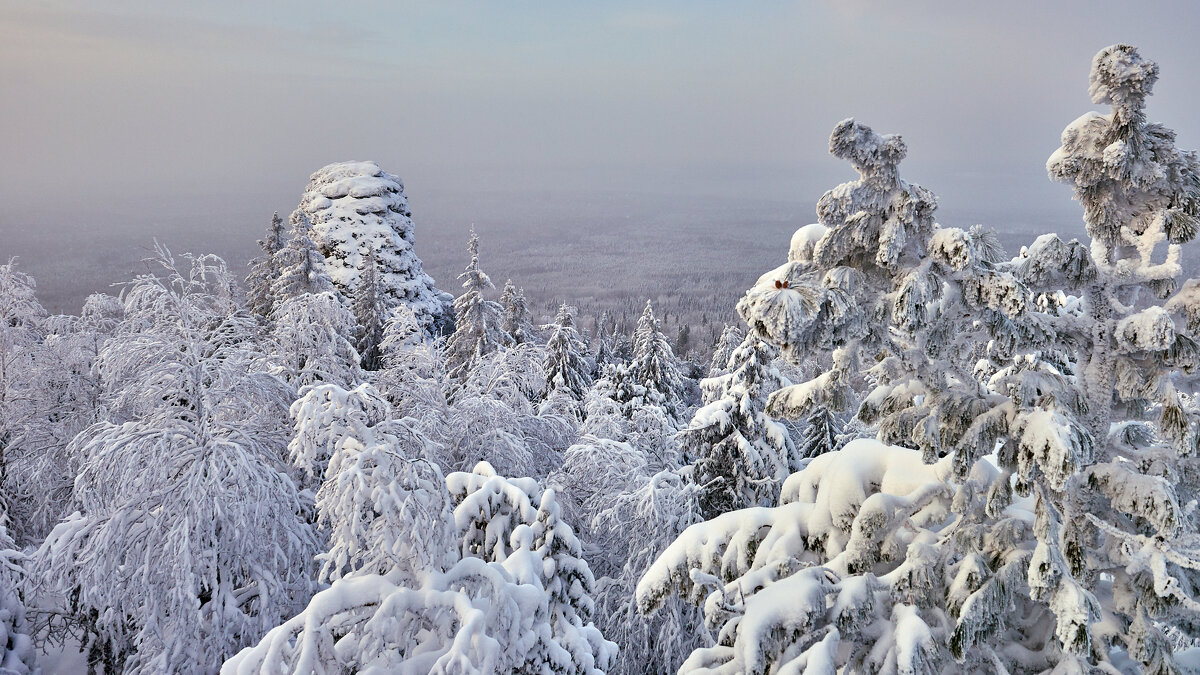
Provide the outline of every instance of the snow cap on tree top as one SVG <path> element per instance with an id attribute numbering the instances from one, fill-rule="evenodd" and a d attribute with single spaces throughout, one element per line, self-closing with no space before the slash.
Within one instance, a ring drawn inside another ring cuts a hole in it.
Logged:
<path id="1" fill-rule="evenodd" d="M 1150 95 L 1160 72 L 1158 66 L 1154 61 L 1142 58 L 1136 48 L 1126 44 L 1116 44 L 1103 49 L 1094 57 L 1090 77 L 1089 93 L 1094 103 L 1111 104 L 1126 118 L 1126 113 L 1142 108 L 1146 97 Z"/>
<path id="2" fill-rule="evenodd" d="M 870 127 L 851 118 L 847 118 L 837 124 L 830 137 L 830 152 L 833 156 L 849 161 L 863 177 L 895 178 L 897 174 L 897 165 L 906 156 L 907 147 L 899 134 L 880 135 L 874 132 Z"/>

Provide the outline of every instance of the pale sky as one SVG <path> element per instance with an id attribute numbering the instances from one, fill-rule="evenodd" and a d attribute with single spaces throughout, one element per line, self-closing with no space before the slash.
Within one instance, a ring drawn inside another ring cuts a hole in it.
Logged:
<path id="1" fill-rule="evenodd" d="M 0 199 L 0 233 L 13 233 L 33 214 L 71 213 L 99 228 L 124 215 L 171 209 L 178 194 L 204 199 L 212 219 L 225 218 L 224 199 L 261 200 L 265 213 L 293 208 L 309 173 L 331 161 L 370 158 L 404 179 L 414 203 L 429 192 L 608 190 L 809 202 L 853 173 L 827 154 L 827 135 L 838 120 L 852 115 L 881 132 L 901 132 L 910 147 L 903 175 L 936 191 L 948 209 L 1070 212 L 1069 189 L 1048 183 L 1043 166 L 1063 127 L 1089 109 L 1087 78 L 1091 57 L 1108 44 L 1131 41 L 1162 68 L 1149 116 L 1178 130 L 1182 147 L 1200 147 L 1200 6 L 1193 2 L 883 2 L 679 1 L 319 2 L 0 0 Z"/>

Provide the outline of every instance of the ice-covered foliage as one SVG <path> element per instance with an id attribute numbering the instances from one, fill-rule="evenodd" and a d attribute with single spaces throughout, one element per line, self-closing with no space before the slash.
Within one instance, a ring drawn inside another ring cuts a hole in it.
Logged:
<path id="1" fill-rule="evenodd" d="M 544 369 L 548 396 L 557 389 L 577 400 L 581 399 L 591 383 L 590 368 L 584 356 L 588 349 L 574 327 L 574 308 L 563 305 L 559 309 L 554 323 L 550 328 L 550 336 L 546 343 Z"/>
<path id="2" fill-rule="evenodd" d="M 0 506 L 0 673 L 7 675 L 35 675 L 39 672 L 34 644 L 20 591 L 32 587 L 25 582 L 24 556 L 17 550 L 6 528 L 7 515 Z"/>
<path id="3" fill-rule="evenodd" d="M 39 542 L 69 508 L 70 494 L 78 467 L 78 458 L 69 452 L 70 441 L 80 432 L 101 419 L 105 407 L 101 377 L 92 367 L 107 339 L 113 335 L 125 310 L 117 298 L 95 293 L 85 301 L 81 315 L 46 317 L 41 325 L 45 334 L 42 340 L 29 346 L 28 359 L 21 362 L 23 369 L 8 371 L 27 383 L 19 400 L 22 413 L 7 429 L 7 441 L 2 443 L 3 466 L 0 470 L 0 503 L 7 494 L 13 535 L 21 545 Z"/>
<path id="4" fill-rule="evenodd" d="M 275 297 L 272 289 L 275 282 L 280 276 L 280 260 L 277 255 L 285 246 L 287 242 L 282 219 L 276 211 L 269 222 L 265 237 L 256 242 L 263 253 L 249 262 L 250 270 L 246 278 L 246 309 L 264 321 L 270 317 L 274 308 Z"/>
<path id="5" fill-rule="evenodd" d="M 312 237 L 325 260 L 332 281 L 344 298 L 356 297 L 368 253 L 373 254 L 378 270 L 379 294 L 383 304 L 388 310 L 401 305 L 409 307 L 426 333 L 439 334 L 451 328 L 451 296 L 435 287 L 434 280 L 426 273 L 414 249 L 414 227 L 403 185 L 399 177 L 384 171 L 376 164 L 368 161 L 332 163 L 313 173 L 300 201 L 299 210 L 312 222 Z"/>
<path id="6" fill-rule="evenodd" d="M 639 612 L 634 591 L 641 576 L 674 539 L 688 527 L 700 521 L 700 493 L 695 484 L 676 471 L 663 470 L 649 475 L 640 474 L 622 489 L 612 489 L 593 502 L 595 508 L 591 528 L 599 548 L 607 552 L 612 566 L 599 581 L 596 596 L 600 625 L 606 636 L 622 646 L 613 672 L 634 673 L 675 672 L 690 651 L 711 643 L 711 639 L 701 625 L 703 619 L 698 607 L 679 600 L 668 601 L 653 616 L 647 617 Z"/>
<path id="7" fill-rule="evenodd" d="M 314 542 L 293 483 L 281 470 L 284 434 L 281 424 L 290 390 L 269 371 L 251 317 L 233 305 L 232 278 L 219 258 L 199 257 L 181 272 L 166 249 L 159 249 L 164 276 L 143 275 L 126 292 L 125 317 L 96 360 L 113 416 L 75 437 L 73 452 L 81 463 L 73 494 L 75 511 L 56 526 L 30 561 L 48 592 L 69 600 L 67 618 L 86 631 L 90 661 L 108 672 L 209 672 L 229 655 L 295 610 L 295 600 L 306 596 Z"/>
<path id="8" fill-rule="evenodd" d="M 597 675 L 608 670 L 617 650 L 592 623 L 592 577 L 572 528 L 560 518 L 554 490 L 542 490 L 533 479 L 505 479 L 483 462 L 472 472 L 449 474 L 444 487 L 427 498 L 441 497 L 451 508 L 411 511 L 430 522 L 440 518 L 454 533 L 443 562 L 413 568 L 411 577 L 391 571 L 381 575 L 362 569 L 334 582 L 331 587 L 317 594 L 303 612 L 271 631 L 257 646 L 245 650 L 224 665 L 223 673 L 335 673 L 368 672 L 421 673 L 577 673 Z M 383 508 L 397 509 L 394 501 Z"/>
<path id="9" fill-rule="evenodd" d="M 706 519 L 732 510 L 769 503 L 775 497 L 779 484 L 788 473 L 789 461 L 795 450 L 791 439 L 784 427 L 767 416 L 764 411 L 768 395 L 779 389 L 784 382 L 772 362 L 778 350 L 756 335 L 750 334 L 732 354 L 727 364 L 730 373 L 701 381 L 701 387 L 710 403 L 697 410 L 688 427 L 679 433 L 682 454 L 694 460 L 695 481 L 701 486 L 700 508 Z"/>
<path id="10" fill-rule="evenodd" d="M 360 357 L 353 344 L 355 329 L 354 316 L 332 291 L 314 294 L 305 293 L 285 300 L 276 306 L 273 318 L 273 331 L 280 357 L 286 365 L 289 380 L 300 386 L 323 382 L 352 384 L 361 378 Z"/>
<path id="11" fill-rule="evenodd" d="M 491 280 L 479 267 L 478 253 L 479 237 L 472 231 L 468 247 L 472 259 L 463 273 L 459 275 L 464 291 L 453 303 L 455 320 L 455 329 L 446 343 L 446 357 L 447 367 L 452 377 L 461 378 L 468 372 L 478 359 L 512 343 L 512 338 L 504 331 L 502 309 L 499 304 L 485 297 L 486 292 L 495 288 Z"/>
<path id="12" fill-rule="evenodd" d="M 290 227 L 286 244 L 275 252 L 273 262 L 274 270 L 277 276 L 273 278 L 270 291 L 272 311 L 276 310 L 280 304 L 289 299 L 305 294 L 316 294 L 335 291 L 323 257 L 311 237 L 312 231 L 311 224 L 306 214 L 296 210 L 290 217 Z"/>

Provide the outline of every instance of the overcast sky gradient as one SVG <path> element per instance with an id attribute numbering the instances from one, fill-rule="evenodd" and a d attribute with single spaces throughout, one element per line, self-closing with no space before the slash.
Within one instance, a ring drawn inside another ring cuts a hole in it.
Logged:
<path id="1" fill-rule="evenodd" d="M 0 235 L 39 221 L 48 233 L 115 223 L 120 218 L 202 198 L 213 221 L 227 216 L 223 203 L 252 200 L 264 210 L 291 210 L 310 172 L 336 159 L 373 159 L 404 178 L 416 209 L 423 194 L 596 190 L 810 202 L 852 173 L 826 153 L 828 132 L 838 120 L 852 115 L 882 132 L 902 132 L 911 150 L 903 174 L 935 190 L 948 208 L 1072 213 L 1067 188 L 1048 183 L 1043 166 L 1063 127 L 1088 109 L 1087 74 L 1091 56 L 1111 42 L 1130 41 L 1162 66 L 1150 116 L 1178 130 L 1182 147 L 1200 147 L 1200 10 L 1194 2 L 865 2 L 716 2 L 711 0 L 568 2 L 213 2 L 0 0 L 0 198 Z M 74 214 L 69 226 L 53 226 L 51 214 Z"/>

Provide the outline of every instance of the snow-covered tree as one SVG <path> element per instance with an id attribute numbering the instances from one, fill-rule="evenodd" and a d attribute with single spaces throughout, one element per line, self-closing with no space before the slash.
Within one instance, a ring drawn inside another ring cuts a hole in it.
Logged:
<path id="1" fill-rule="evenodd" d="M 850 386 L 863 380 L 874 385 L 857 413 L 882 439 L 921 449 L 921 453 L 860 441 L 816 459 L 785 482 L 778 518 L 797 520 L 786 530 L 765 527 L 754 510 L 732 512 L 695 527 L 719 552 L 680 558 L 669 549 L 659 560 L 673 571 L 648 573 L 638 594 L 645 608 L 653 607 L 672 586 L 696 599 L 709 596 L 705 614 L 718 635 L 716 647 L 694 651 L 681 671 L 711 668 L 716 672 L 764 672 L 778 668 L 846 668 L 854 672 L 937 672 L 951 663 L 951 634 L 967 630 L 954 655 L 971 669 L 995 662 L 997 644 L 1018 641 L 1027 649 L 1042 648 L 1005 631 L 1005 603 L 977 584 L 955 590 L 960 560 L 987 560 L 984 579 L 1027 550 L 1031 523 L 1014 517 L 995 522 L 975 497 L 999 478 L 997 472 L 979 459 L 994 428 L 975 418 L 1006 400 L 987 391 L 975 376 L 976 344 L 987 343 L 998 326 L 1011 324 L 1025 309 L 1025 293 L 1012 276 L 992 269 L 997 257 L 993 238 L 980 229 L 939 228 L 931 218 L 937 199 L 927 190 L 900 180 L 896 166 L 906 150 L 899 136 L 881 136 L 850 119 L 835 127 L 830 144 L 832 154 L 851 160 L 861 177 L 826 193 L 817 205 L 821 222 L 798 231 L 787 264 L 763 276 L 738 305 L 752 335 L 769 341 L 797 362 L 832 351 L 831 368 L 805 383 L 785 387 L 768 398 L 767 413 L 801 419 L 817 408 L 843 409 L 857 398 Z M 800 505 L 789 494 L 789 483 L 837 475 L 843 480 L 827 479 L 830 497 L 806 496 Z M 1018 614 L 1036 622 L 1050 615 L 1025 595 Z M 902 463 L 912 483 L 894 488 L 881 478 Z M 757 547 L 762 536 L 792 538 L 776 549 Z M 931 461 L 950 452 L 935 471 L 917 471 L 922 455 Z M 968 612 L 934 599 L 964 597 Z M 775 610 L 774 597 L 796 608 L 786 617 Z M 962 538 L 937 537 L 950 522 Z M 736 563 L 718 550 L 734 540 Z M 686 549 L 695 540 L 686 533 L 672 548 Z M 992 526 L 1010 535 L 996 540 L 986 536 Z"/>
<path id="2" fill-rule="evenodd" d="M 316 496 L 317 523 L 330 534 L 329 551 L 317 557 L 321 562 L 320 581 L 336 581 L 346 576 L 391 575 L 392 580 L 418 581 L 426 570 L 445 570 L 450 559 L 452 534 L 448 501 L 443 496 L 442 474 L 435 463 L 441 449 L 404 420 L 389 420 L 386 401 L 369 385 L 362 385 L 350 393 L 334 385 L 325 385 L 309 393 L 331 415 L 303 419 L 309 435 L 318 436 L 324 443 L 311 444 L 316 450 L 332 444 L 323 484 Z M 297 416 L 298 438 L 302 418 Z"/>
<path id="3" fill-rule="evenodd" d="M 31 343 L 21 376 L 28 384 L 21 399 L 23 411 L 17 424 L 11 426 L 0 472 L 0 502 L 7 494 L 12 525 L 10 531 L 21 545 L 37 544 L 70 508 L 70 495 L 79 466 L 78 458 L 70 452 L 70 443 L 77 434 L 102 419 L 105 411 L 104 392 L 101 375 L 92 368 L 107 339 L 114 334 L 124 313 L 123 307 L 117 298 L 95 293 L 86 299 L 80 316 L 51 316 L 41 322 L 44 336 L 40 343 Z"/>
<path id="4" fill-rule="evenodd" d="M 274 308 L 275 296 L 272 290 L 276 280 L 280 277 L 280 260 L 277 255 L 287 244 L 282 218 L 275 211 L 268 226 L 265 237 L 256 241 L 263 254 L 249 261 L 250 270 L 246 279 L 246 304 L 249 311 L 264 320 L 270 317 Z"/>
<path id="5" fill-rule="evenodd" d="M 659 323 L 654 314 L 651 302 L 648 300 L 642 315 L 639 319 L 633 342 L 633 355 L 630 365 L 631 371 L 637 382 L 646 388 L 648 396 L 655 399 L 660 405 L 673 414 L 681 412 L 684 404 L 681 400 L 683 385 L 677 362 L 668 340 L 661 331 Z"/>
<path id="6" fill-rule="evenodd" d="M 715 377 L 729 373 L 729 360 L 734 351 L 741 345 L 745 338 L 745 330 L 737 324 L 726 324 L 715 346 L 708 373 L 708 377 Z M 705 403 L 711 402 L 705 399 Z"/>
<path id="7" fill-rule="evenodd" d="M 479 268 L 478 253 L 478 237 L 472 229 L 468 250 L 472 258 L 465 270 L 458 278 L 462 280 L 463 293 L 454 300 L 455 327 L 446 344 L 446 363 L 451 376 L 457 379 L 464 377 L 477 360 L 512 342 L 512 338 L 502 329 L 503 317 L 500 305 L 484 297 L 486 292 L 494 289 L 491 279 Z"/>
<path id="8" fill-rule="evenodd" d="M 38 437 L 44 430 L 47 415 L 54 412 L 46 404 L 45 376 L 56 372 L 57 364 L 47 369 L 42 343 L 45 333 L 46 312 L 36 297 L 36 281 L 17 268 L 15 259 L 10 259 L 8 263 L 0 266 L 0 512 L 16 518 L 14 535 L 24 541 L 26 531 L 35 528 L 29 521 L 39 498 L 33 491 L 42 488 L 41 481 L 29 480 L 35 465 L 47 449 Z"/>
<path id="9" fill-rule="evenodd" d="M 349 385 L 361 378 L 360 357 L 353 345 L 355 326 L 354 315 L 347 309 L 333 292 L 324 292 L 316 294 L 305 293 L 277 303 L 273 318 L 274 328 L 273 333 L 278 345 L 279 355 L 286 365 L 289 377 L 298 387 L 321 382 L 337 383 Z"/>
<path id="10" fill-rule="evenodd" d="M 1194 237 L 1198 190 L 1196 158 L 1175 149 L 1170 131 L 1146 123 L 1141 109 L 1158 69 L 1125 45 L 1102 50 L 1093 63 L 1092 98 L 1114 104 L 1111 115 L 1089 114 L 1070 126 L 1047 166 L 1052 177 L 1076 184 L 1093 247 L 1044 235 L 1010 263 L 1000 263 L 996 242 L 979 230 L 940 229 L 929 217 L 933 197 L 898 180 L 894 165 L 904 148 L 897 137 L 879 137 L 851 121 L 838 126 L 830 147 L 855 161 L 864 178 L 826 194 L 817 209 L 826 230 L 753 288 L 739 307 L 753 327 L 793 353 L 834 348 L 832 371 L 773 396 L 770 407 L 793 413 L 846 403 L 849 382 L 863 362 L 873 386 L 856 415 L 885 439 L 919 449 L 920 453 L 861 440 L 815 459 L 785 483 L 780 505 L 769 514 L 737 511 L 696 527 L 663 555 L 638 589 L 643 608 L 650 609 L 672 588 L 706 601 L 708 620 L 722 631 L 716 648 L 696 650 L 683 671 L 735 672 L 816 668 L 879 672 L 1046 672 L 1179 672 L 1167 635 L 1194 635 L 1200 545 L 1189 506 L 1197 493 L 1186 458 L 1195 451 L 1195 412 L 1173 386 L 1175 371 L 1198 366 L 1192 337 L 1200 307 L 1189 283 L 1175 293 L 1181 244 Z"/>
<path id="11" fill-rule="evenodd" d="M 635 590 L 639 607 L 646 613 L 657 609 L 674 592 L 703 605 L 707 624 L 717 636 L 716 644 L 694 649 L 680 668 L 681 673 L 856 672 L 889 673 L 994 672 L 995 662 L 952 667 L 945 649 L 945 618 L 936 605 L 943 581 L 936 557 L 930 552 L 945 521 L 953 490 L 942 480 L 949 472 L 949 460 L 924 466 L 920 453 L 863 440 L 813 460 L 804 470 L 787 478 L 778 507 L 731 512 L 688 528 L 649 568 Z M 956 584 L 960 593 L 983 581 L 992 581 L 990 602 L 1005 604 L 1012 576 L 980 579 L 975 558 L 964 559 Z M 1036 668 L 1036 658 L 1026 662 Z"/>
<path id="12" fill-rule="evenodd" d="M 41 324 L 47 313 L 36 297 L 36 283 L 32 277 L 18 270 L 15 259 L 10 259 L 8 263 L 0 266 L 0 448 L 5 447 L 21 422 L 29 413 L 36 383 L 29 380 L 33 350 L 42 338 Z"/>
<path id="13" fill-rule="evenodd" d="M 630 443 L 648 455 L 648 460 L 655 469 L 674 468 L 678 463 L 678 445 L 675 436 L 678 431 L 678 423 L 670 412 L 664 408 L 661 395 L 638 383 L 630 366 L 622 363 L 616 363 L 606 366 L 601 377 L 594 381 L 583 399 L 585 418 L 579 433 Z"/>
<path id="14" fill-rule="evenodd" d="M 591 383 L 590 368 L 584 356 L 587 349 L 574 326 L 574 308 L 563 304 L 559 309 L 554 323 L 550 328 L 550 336 L 546 344 L 544 368 L 548 396 L 557 389 L 569 394 L 574 400 L 581 400 Z"/>
<path id="15" fill-rule="evenodd" d="M 565 514 L 580 522 L 585 552 L 597 576 L 596 595 L 597 621 L 605 635 L 622 647 L 612 673 L 674 672 L 690 650 L 705 644 L 705 631 L 696 629 L 702 619 L 697 608 L 682 602 L 670 602 L 650 619 L 639 614 L 633 592 L 638 580 L 655 558 L 688 526 L 700 520 L 697 486 L 677 471 L 651 469 L 645 453 L 627 443 L 587 436 L 564 452 L 563 464 L 549 479 L 562 496 Z"/>
<path id="16" fill-rule="evenodd" d="M 364 383 L 348 390 L 336 384 L 319 384 L 303 388 L 299 397 L 290 407 L 290 415 L 294 422 L 294 433 L 288 445 L 288 456 L 292 464 L 319 482 L 324 480 L 330 459 L 335 453 L 340 442 L 347 438 L 357 439 L 362 444 L 366 444 L 372 437 L 371 429 L 391 417 L 390 405 L 372 385 Z"/>
<path id="17" fill-rule="evenodd" d="M 1197 413 L 1173 386 L 1174 372 L 1199 368 L 1200 304 L 1193 280 L 1177 292 L 1184 244 L 1194 239 L 1200 224 L 1200 164 L 1195 153 L 1177 150 L 1174 131 L 1146 120 L 1145 103 L 1158 77 L 1158 66 L 1129 45 L 1117 44 L 1100 51 L 1091 63 L 1090 92 L 1094 103 L 1111 104 L 1111 113 L 1087 113 L 1064 129 L 1061 146 L 1046 163 L 1051 179 L 1073 184 L 1091 241 L 1089 262 L 1079 248 L 1045 236 L 1015 262 L 1023 280 L 1039 291 L 1056 282 L 1082 291 L 1078 314 L 1063 310 L 1053 315 L 1058 341 L 1075 346 L 1075 386 L 1049 403 L 1023 400 L 1020 415 L 1026 422 L 1017 462 L 1030 452 L 1054 462 L 1037 475 L 1019 474 L 1038 498 L 1037 548 L 1028 579 L 1036 597 L 1051 602 L 1058 617 L 1058 638 L 1081 662 L 1105 663 L 1113 648 L 1122 648 L 1151 672 L 1171 672 L 1176 666 L 1161 628 L 1168 625 L 1192 635 L 1200 603 L 1200 537 L 1190 505 L 1200 489 L 1189 466 L 1200 444 Z M 1056 390 L 1053 372 L 1039 377 Z M 1026 388 L 1033 374 L 1021 378 Z"/>
<path id="18" fill-rule="evenodd" d="M 6 528 L 7 515 L 0 506 L 0 673 L 7 675 L 34 675 L 39 672 L 34 644 L 20 591 L 32 587 L 25 582 L 24 555 L 17 550 Z"/>
<path id="19" fill-rule="evenodd" d="M 802 436 L 798 442 L 796 453 L 798 459 L 810 459 L 837 449 L 840 444 L 838 438 L 842 431 L 837 415 L 825 407 L 815 406 L 805 419 Z"/>
<path id="20" fill-rule="evenodd" d="M 269 371 L 272 366 L 256 341 L 255 320 L 234 305 L 233 279 L 221 260 L 208 256 L 192 259 L 190 268 L 180 272 L 168 251 L 159 249 L 165 276 L 140 276 L 126 294 L 125 320 L 96 359 L 117 420 L 98 423 L 74 439 L 74 452 L 82 461 L 72 497 L 78 510 L 56 526 L 31 561 L 48 590 L 67 601 L 67 616 L 86 631 L 85 644 L 91 663 L 107 672 L 212 672 L 222 660 L 292 612 L 309 590 L 308 569 L 315 548 L 312 533 L 300 516 L 301 505 L 294 484 L 281 470 L 285 431 L 280 424 L 290 389 Z"/>
<path id="21" fill-rule="evenodd" d="M 678 328 L 674 349 L 682 358 L 687 358 L 691 348 L 690 328 L 687 324 L 683 324 Z"/>
<path id="22" fill-rule="evenodd" d="M 301 295 L 333 292 L 334 288 L 323 257 L 311 237 L 311 224 L 307 215 L 299 210 L 290 216 L 290 226 L 287 243 L 274 254 L 273 265 L 277 275 L 273 280 L 270 293 L 273 312 L 277 310 L 280 305 L 290 299 Z"/>
<path id="23" fill-rule="evenodd" d="M 617 650 L 591 622 L 593 579 L 572 528 L 561 519 L 554 491 L 541 489 L 533 479 L 504 479 L 483 462 L 473 472 L 450 474 L 442 490 L 421 490 L 428 505 L 406 511 L 418 521 L 404 529 L 408 538 L 432 537 L 448 526 L 454 533 L 449 549 L 430 552 L 445 554 L 445 561 L 412 566 L 411 574 L 355 570 L 315 596 L 305 611 L 271 631 L 257 646 L 245 650 L 224 665 L 222 673 L 341 673 L 345 672 L 566 673 L 601 674 L 609 668 Z M 381 503 L 384 513 L 404 508 L 398 497 Z M 440 501 L 453 508 L 452 521 L 437 523 L 448 508 L 435 506 Z"/>
<path id="24" fill-rule="evenodd" d="M 695 480 L 701 487 L 700 509 L 707 519 L 729 511 L 768 503 L 773 500 L 780 482 L 787 476 L 790 457 L 796 452 L 787 430 L 764 413 L 768 395 L 782 387 L 783 380 L 772 362 L 778 350 L 751 333 L 731 355 L 728 363 L 729 373 L 702 381 L 701 387 L 712 402 L 697 410 L 687 429 L 679 432 L 681 451 L 685 457 L 694 457 Z"/>
<path id="25" fill-rule="evenodd" d="M 341 162 L 328 165 L 312 174 L 298 208 L 312 222 L 312 237 L 325 260 L 332 282 L 344 298 L 356 298 L 369 251 L 375 259 L 381 303 L 389 310 L 401 305 L 408 307 L 426 332 L 432 335 L 446 333 L 451 327 L 451 295 L 437 289 L 414 250 L 414 227 L 403 185 L 399 177 L 384 171 L 374 162 Z"/>
<path id="26" fill-rule="evenodd" d="M 499 301 L 502 309 L 503 315 L 502 329 L 510 336 L 517 345 L 534 340 L 536 336 L 535 330 L 530 320 L 526 299 L 523 289 L 518 289 L 509 278 L 505 284 Z"/>
<path id="27" fill-rule="evenodd" d="M 352 308 L 356 324 L 356 348 L 361 357 L 362 367 L 366 370 L 378 370 L 382 365 L 381 344 L 384 338 L 383 333 L 387 318 L 387 311 L 381 295 L 373 252 L 368 251 L 364 259 L 364 268 L 361 275 Z"/>

